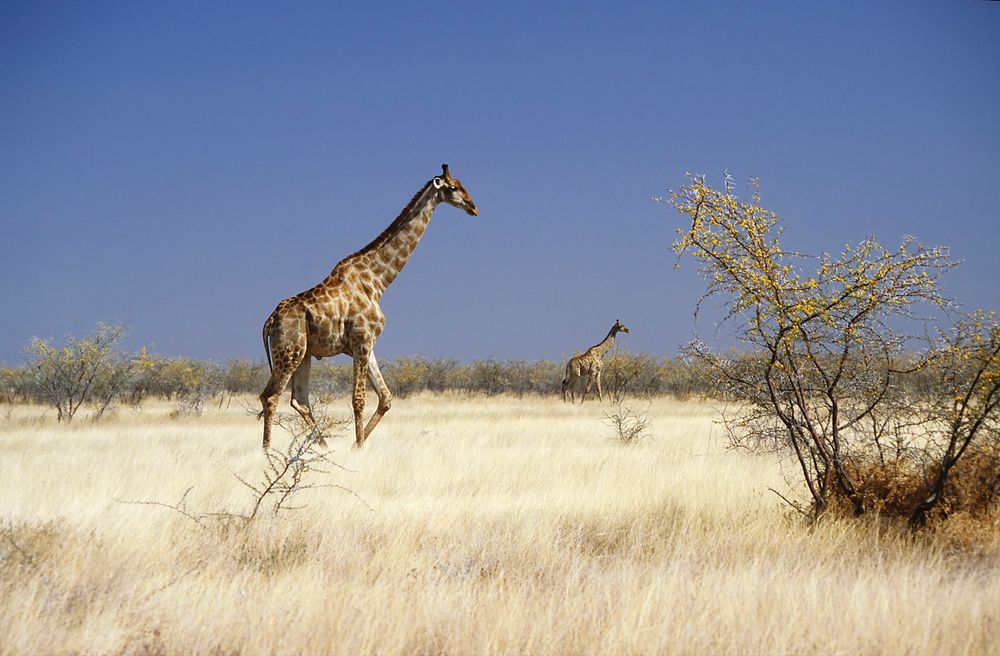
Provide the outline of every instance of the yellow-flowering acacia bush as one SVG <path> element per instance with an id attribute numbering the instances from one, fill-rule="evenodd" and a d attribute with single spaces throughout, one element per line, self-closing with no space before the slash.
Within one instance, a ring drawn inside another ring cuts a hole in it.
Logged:
<path id="1" fill-rule="evenodd" d="M 931 512 L 967 511 L 980 515 L 991 515 L 995 509 L 1000 489 L 1000 326 L 994 314 L 978 310 L 958 320 L 950 332 L 940 334 L 930 363 L 932 388 L 924 403 L 918 406 L 926 418 L 925 476 L 928 483 L 919 487 L 919 502 L 910 514 L 910 524 L 923 525 Z"/>
<path id="2" fill-rule="evenodd" d="M 707 365 L 737 409 L 723 418 L 734 446 L 790 449 L 804 485 L 805 503 L 795 505 L 815 518 L 833 505 L 845 505 L 856 515 L 896 508 L 914 524 L 922 524 L 948 494 L 950 476 L 962 455 L 997 443 L 997 404 L 1000 399 L 997 371 L 998 327 L 992 315 L 975 313 L 914 354 L 913 334 L 928 331 L 916 313 L 951 308 L 940 289 L 940 275 L 954 265 L 946 249 L 925 247 L 909 235 L 895 248 L 887 248 L 870 238 L 835 255 L 805 256 L 782 247 L 780 217 L 762 206 L 759 185 L 753 180 L 750 200 L 738 199 L 728 176 L 722 191 L 710 187 L 703 176 L 689 176 L 688 184 L 661 200 L 690 218 L 690 224 L 678 229 L 674 252 L 695 258 L 709 285 L 704 298 L 721 296 L 732 332 L 751 350 L 738 356 L 713 351 L 701 340 L 692 341 L 686 352 Z M 917 397 L 907 378 L 919 372 L 924 395 Z"/>

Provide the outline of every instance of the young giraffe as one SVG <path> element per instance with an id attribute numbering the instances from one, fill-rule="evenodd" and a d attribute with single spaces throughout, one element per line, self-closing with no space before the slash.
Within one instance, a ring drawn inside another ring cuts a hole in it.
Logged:
<path id="1" fill-rule="evenodd" d="M 381 295 L 402 269 L 422 236 L 437 205 L 442 202 L 464 210 L 473 217 L 478 214 L 477 208 L 461 182 L 451 176 L 447 165 L 442 165 L 442 174 L 427 182 L 386 229 L 364 248 L 340 261 L 326 278 L 311 289 L 280 302 L 263 325 L 263 342 L 272 374 L 260 397 L 264 422 L 263 447 L 269 448 L 272 420 L 279 398 L 290 379 L 292 390 L 291 406 L 312 426 L 316 427 L 307 398 L 311 359 L 346 353 L 353 358 L 353 410 L 355 425 L 356 447 L 361 447 L 391 405 L 392 396 L 384 381 L 373 353 L 374 343 L 384 328 L 385 318 L 379 306 Z M 362 422 L 367 377 L 377 394 L 380 403 L 366 426 Z"/>
<path id="2" fill-rule="evenodd" d="M 562 392 L 564 401 L 567 401 L 567 390 L 573 402 L 575 402 L 575 390 L 581 379 L 585 379 L 585 385 L 581 399 L 582 404 L 595 381 L 599 397 L 603 402 L 603 394 L 601 384 L 601 376 L 603 364 L 602 357 L 614 346 L 616 334 L 620 332 L 629 333 L 629 329 L 617 319 L 608 334 L 600 343 L 591 347 L 584 352 L 571 358 L 567 364 L 565 378 L 562 382 Z"/>

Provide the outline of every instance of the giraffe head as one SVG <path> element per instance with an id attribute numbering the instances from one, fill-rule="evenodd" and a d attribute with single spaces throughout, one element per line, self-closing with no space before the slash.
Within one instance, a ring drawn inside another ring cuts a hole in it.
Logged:
<path id="1" fill-rule="evenodd" d="M 432 181 L 432 185 L 436 189 L 440 201 L 464 210 L 471 216 L 478 216 L 478 211 L 470 196 L 460 181 L 452 177 L 449 172 L 447 164 L 442 164 L 442 174 L 435 177 Z"/>
<path id="2" fill-rule="evenodd" d="M 619 332 L 630 333 L 629 329 L 616 318 L 616 322 L 611 330 L 616 333 Z"/>

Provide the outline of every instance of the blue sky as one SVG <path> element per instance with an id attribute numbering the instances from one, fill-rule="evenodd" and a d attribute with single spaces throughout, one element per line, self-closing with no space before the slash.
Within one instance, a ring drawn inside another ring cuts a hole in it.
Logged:
<path id="1" fill-rule="evenodd" d="M 704 287 L 689 260 L 676 269 L 669 248 L 681 216 L 649 199 L 683 183 L 685 171 L 761 178 L 765 203 L 784 217 L 786 246 L 803 251 L 833 250 L 870 235 L 892 245 L 906 233 L 950 248 L 965 263 L 946 278 L 949 292 L 967 305 L 999 309 L 997 253 L 1000 229 L 1000 2 L 964 1 L 943 3 L 892 2 L 387 4 L 365 3 L 0 3 L 0 360 L 16 365 L 29 338 L 87 334 L 100 321 L 126 323 L 132 346 L 151 345 L 156 353 L 204 358 L 261 357 L 260 326 L 277 301 L 314 285 L 340 260 L 376 236 L 445 161 L 481 209 L 478 219 L 442 206 L 408 265 L 382 299 L 387 325 L 375 351 L 383 357 L 412 354 L 470 358 L 559 358 L 601 339 L 617 317 L 633 330 L 622 340 L 631 350 L 670 355 L 693 334 L 692 308 Z"/>

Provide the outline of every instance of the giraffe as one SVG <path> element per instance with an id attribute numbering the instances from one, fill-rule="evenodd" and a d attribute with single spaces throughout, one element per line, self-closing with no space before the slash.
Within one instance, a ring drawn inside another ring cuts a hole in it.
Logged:
<path id="1" fill-rule="evenodd" d="M 602 358 L 614 345 L 617 332 L 630 333 L 629 329 L 617 320 L 605 338 L 599 343 L 591 347 L 581 354 L 573 356 L 567 364 L 565 377 L 562 383 L 563 400 L 567 401 L 567 390 L 571 400 L 575 402 L 575 389 L 583 378 L 585 384 L 581 398 L 582 404 L 595 381 L 599 397 L 603 402 L 603 395 L 601 385 L 601 376 L 603 364 Z"/>
<path id="2" fill-rule="evenodd" d="M 384 381 L 373 352 L 375 342 L 383 330 L 385 318 L 379 306 L 381 296 L 403 267 L 419 242 L 437 205 L 442 202 L 464 210 L 471 216 L 478 216 L 478 210 L 462 183 L 451 176 L 447 164 L 442 164 L 442 174 L 426 182 L 391 224 L 365 247 L 340 261 L 326 278 L 310 289 L 280 302 L 264 323 L 262 333 L 265 351 L 271 371 L 270 379 L 260 397 L 264 422 L 262 447 L 269 448 L 272 420 L 280 395 L 291 381 L 291 405 L 311 427 L 315 427 L 308 396 L 311 360 L 345 353 L 353 358 L 353 410 L 355 429 L 355 447 L 360 448 L 392 404 L 392 395 Z M 379 399 L 378 407 L 365 426 L 362 419 L 368 378 Z"/>

